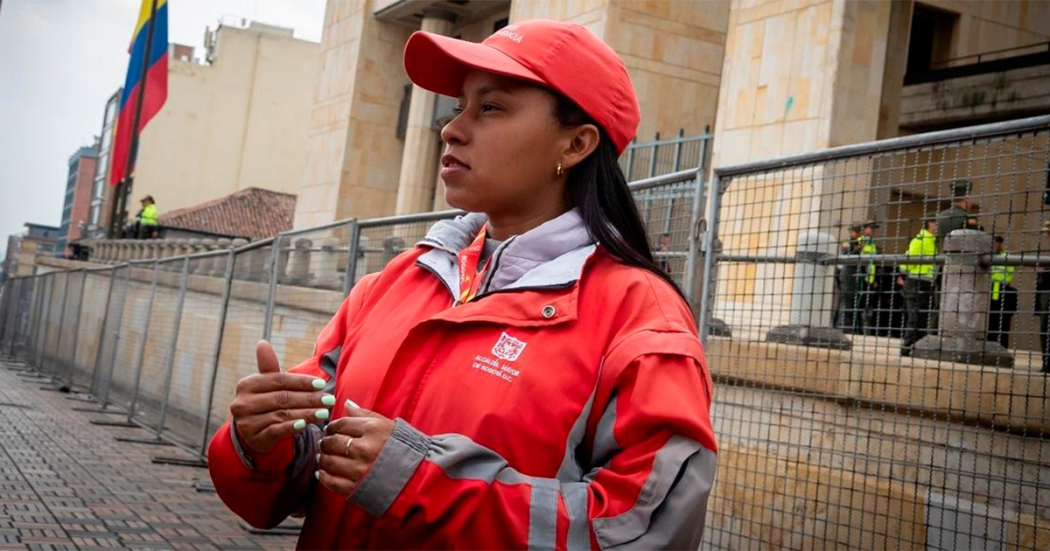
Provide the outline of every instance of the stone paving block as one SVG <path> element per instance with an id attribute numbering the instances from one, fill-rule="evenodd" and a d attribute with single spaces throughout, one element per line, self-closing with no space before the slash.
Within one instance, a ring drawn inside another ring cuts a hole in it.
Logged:
<path id="1" fill-rule="evenodd" d="M 247 534 L 214 493 L 195 491 L 194 484 L 208 475 L 199 469 L 153 464 L 149 458 L 157 452 L 153 447 L 115 441 L 114 436 L 143 436 L 142 430 L 91 425 L 91 416 L 71 409 L 75 404 L 56 393 L 41 391 L 37 385 L 21 380 L 5 369 L 0 369 L 0 402 L 30 403 L 33 409 L 0 407 L 0 549 L 292 549 L 296 537 Z"/>

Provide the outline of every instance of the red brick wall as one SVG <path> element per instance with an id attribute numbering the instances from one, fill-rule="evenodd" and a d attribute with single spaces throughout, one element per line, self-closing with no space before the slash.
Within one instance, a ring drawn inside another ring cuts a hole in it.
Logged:
<path id="1" fill-rule="evenodd" d="M 88 221 L 93 181 L 97 162 L 97 158 L 81 157 L 78 165 L 71 212 L 70 217 L 67 244 L 81 237 L 81 221 L 86 226 Z"/>

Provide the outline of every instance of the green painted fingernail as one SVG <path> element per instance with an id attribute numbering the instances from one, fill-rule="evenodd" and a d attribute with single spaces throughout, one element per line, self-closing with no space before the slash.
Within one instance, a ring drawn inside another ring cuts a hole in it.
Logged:
<path id="1" fill-rule="evenodd" d="M 315 478 L 319 480 L 320 478 L 320 472 L 321 471 L 317 470 L 315 472 Z"/>
<path id="2" fill-rule="evenodd" d="M 347 399 L 346 402 L 345 407 L 346 409 L 350 409 L 351 407 L 356 409 L 360 409 L 360 407 L 356 403 L 351 400 Z"/>
<path id="3" fill-rule="evenodd" d="M 319 464 L 320 460 L 321 454 L 318 452 L 315 457 L 315 462 Z"/>
<path id="4" fill-rule="evenodd" d="M 293 423 L 293 428 L 298 431 L 304 429 L 306 425 L 306 421 L 302 419 L 295 421 L 294 425 Z"/>
<path id="5" fill-rule="evenodd" d="M 318 390 L 322 390 L 325 387 L 326 383 L 323 379 L 318 378 L 314 378 L 312 382 L 313 387 Z"/>
<path id="6" fill-rule="evenodd" d="M 318 419 L 324 420 L 329 418 L 329 411 L 326 409 L 320 409 L 315 412 L 314 416 Z"/>
<path id="7" fill-rule="evenodd" d="M 322 397 L 322 404 L 326 406 L 334 406 L 336 402 L 336 398 L 333 395 L 327 394 Z"/>

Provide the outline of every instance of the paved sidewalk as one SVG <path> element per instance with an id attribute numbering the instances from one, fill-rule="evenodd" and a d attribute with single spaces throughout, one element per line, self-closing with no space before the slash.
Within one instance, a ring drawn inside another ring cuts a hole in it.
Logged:
<path id="1" fill-rule="evenodd" d="M 151 455 L 184 455 L 177 448 L 118 442 L 114 436 L 149 437 L 144 429 L 106 427 L 89 424 L 90 419 L 120 420 L 124 417 L 72 411 L 71 407 L 89 407 L 93 404 L 66 399 L 70 395 L 41 389 L 42 382 L 28 379 L 12 370 L 22 367 L 0 360 L 0 549 L 83 549 L 123 547 L 141 549 L 292 549 L 297 537 L 248 534 L 214 493 L 195 491 L 194 483 L 208 478 L 207 469 L 152 464 Z"/>

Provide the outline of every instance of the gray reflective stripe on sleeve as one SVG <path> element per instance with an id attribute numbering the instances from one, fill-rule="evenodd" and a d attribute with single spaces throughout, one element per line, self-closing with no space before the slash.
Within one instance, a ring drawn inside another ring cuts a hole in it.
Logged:
<path id="1" fill-rule="evenodd" d="M 713 483 L 717 462 L 717 455 L 692 440 L 676 435 L 656 453 L 652 469 L 639 495 L 638 501 L 632 509 L 612 518 L 599 518 L 591 521 L 598 542 L 603 549 L 628 544 L 633 548 L 667 548 L 696 549 L 701 541 L 708 497 Z"/>
<path id="2" fill-rule="evenodd" d="M 555 479 L 533 478 L 531 482 L 531 491 L 528 538 L 528 549 L 554 549 L 556 544 L 559 484 Z"/>
<path id="3" fill-rule="evenodd" d="M 569 518 L 567 545 L 568 550 L 581 549 L 590 549 L 591 545 L 590 532 L 590 523 L 588 507 L 588 486 L 584 483 L 562 484 L 563 495 Z"/>
<path id="4" fill-rule="evenodd" d="M 415 472 L 426 454 L 429 446 L 429 438 L 401 419 L 396 419 L 393 432 L 373 464 L 348 498 L 352 502 L 374 516 L 382 517 Z"/>
<path id="5" fill-rule="evenodd" d="M 570 521 L 569 532 L 569 549 L 590 548 L 590 528 L 588 512 L 588 485 L 583 482 L 567 482 L 554 479 L 527 476 L 512 468 L 496 452 L 478 444 L 463 435 L 448 434 L 432 437 L 427 459 L 439 467 L 449 478 L 477 480 L 490 484 L 494 481 L 509 485 L 524 484 L 530 485 L 529 548 L 552 549 L 557 541 L 558 495 L 563 494 Z"/>
<path id="6" fill-rule="evenodd" d="M 341 355 L 342 345 L 341 345 L 323 354 L 320 359 L 320 367 L 328 376 L 325 387 L 321 390 L 326 393 L 334 394 L 336 379 L 337 367 Z"/>
<path id="7" fill-rule="evenodd" d="M 571 482 L 581 480 L 584 471 L 577 458 L 576 450 L 584 439 L 589 418 L 597 390 L 597 381 L 594 389 L 572 427 L 566 441 L 565 454 L 556 476 L 557 480 Z"/>
<path id="8" fill-rule="evenodd" d="M 621 449 L 615 438 L 614 431 L 616 419 L 617 401 L 615 394 L 609 401 L 598 423 L 596 430 L 592 455 L 592 464 L 600 467 L 608 464 L 611 460 Z M 595 473 L 591 472 L 586 480 L 590 480 L 590 476 Z"/>
<path id="9" fill-rule="evenodd" d="M 256 471 L 255 467 L 254 460 L 241 445 L 239 436 L 236 430 L 235 421 L 231 419 L 229 424 L 230 428 L 231 438 L 236 452 L 245 468 L 252 471 Z"/>

